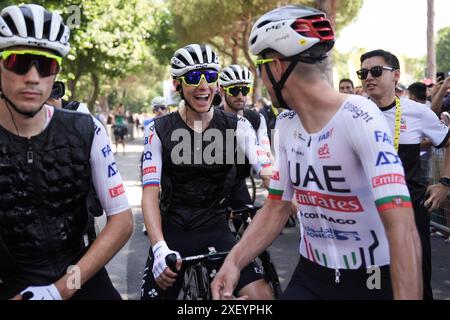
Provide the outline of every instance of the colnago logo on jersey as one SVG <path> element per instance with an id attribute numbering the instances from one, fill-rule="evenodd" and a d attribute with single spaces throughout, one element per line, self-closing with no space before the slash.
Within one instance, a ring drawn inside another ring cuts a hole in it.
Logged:
<path id="1" fill-rule="evenodd" d="M 325 228 L 314 229 L 308 226 L 305 226 L 304 229 L 306 235 L 310 238 L 332 239 L 337 240 L 343 241 L 350 240 L 357 241 L 361 241 L 361 239 L 357 231 L 343 231 L 337 230 L 330 228 Z"/>
<path id="2" fill-rule="evenodd" d="M 321 147 L 319 147 L 318 152 L 319 159 L 327 159 L 331 157 L 330 152 L 329 145 L 327 144 L 325 144 Z"/>
<path id="3" fill-rule="evenodd" d="M 405 178 L 403 175 L 399 174 L 384 174 L 386 175 L 377 176 L 372 178 L 372 184 L 373 188 L 382 187 L 380 186 L 391 184 L 401 184 L 405 185 L 406 183 Z"/>
<path id="4" fill-rule="evenodd" d="M 272 176 L 271 179 L 278 181 L 279 181 L 280 177 L 279 175 L 279 171 L 274 171 Z"/>
<path id="5" fill-rule="evenodd" d="M 352 225 L 356 224 L 356 221 L 352 219 L 344 219 L 336 218 L 329 216 L 326 215 L 322 213 L 320 214 L 316 212 L 306 212 L 300 211 L 299 213 L 301 217 L 305 218 L 306 219 L 320 219 L 328 221 L 326 222 L 343 225 L 349 224 L 347 225 Z"/>
<path id="6" fill-rule="evenodd" d="M 312 191 L 302 190 L 295 189 L 295 198 L 297 202 L 301 205 L 320 207 L 334 211 L 354 213 L 361 212 L 364 210 L 357 196 L 338 196 L 326 194 L 321 193 Z"/>

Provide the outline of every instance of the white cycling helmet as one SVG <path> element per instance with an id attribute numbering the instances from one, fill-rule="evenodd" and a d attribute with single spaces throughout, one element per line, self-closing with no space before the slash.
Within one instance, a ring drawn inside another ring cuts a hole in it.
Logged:
<path id="1" fill-rule="evenodd" d="M 32 4 L 18 6 L 9 6 L 3 9 L 0 14 L 0 49 L 16 46 L 26 46 L 43 48 L 53 50 L 61 56 L 66 56 L 70 49 L 69 39 L 70 35 L 70 30 L 64 23 L 62 17 L 57 13 L 53 13 L 38 5 Z"/>
<path id="2" fill-rule="evenodd" d="M 292 57 L 303 53 L 313 59 L 310 63 L 322 60 L 325 54 L 333 47 L 335 38 L 331 25 L 324 12 L 308 7 L 296 5 L 291 5 L 275 9 L 267 13 L 257 20 L 252 29 L 249 40 L 249 45 L 251 52 L 255 55 L 259 55 L 269 50 L 275 51 L 286 57 Z"/>
<path id="3" fill-rule="evenodd" d="M 232 85 L 241 84 L 252 84 L 253 80 L 251 71 L 247 67 L 238 65 L 234 64 L 236 65 L 231 65 L 223 69 L 220 75 L 219 81 L 221 86 L 227 87 Z"/>
<path id="4" fill-rule="evenodd" d="M 158 96 L 154 98 L 151 103 L 152 107 L 157 106 L 166 106 L 166 100 L 165 98 L 161 96 Z"/>
<path id="5" fill-rule="evenodd" d="M 191 44 L 177 50 L 171 60 L 171 75 L 175 78 L 182 76 L 188 72 L 193 70 L 200 69 L 213 69 L 219 72 L 220 68 L 219 57 L 217 53 L 212 50 L 208 45 L 195 44 Z"/>

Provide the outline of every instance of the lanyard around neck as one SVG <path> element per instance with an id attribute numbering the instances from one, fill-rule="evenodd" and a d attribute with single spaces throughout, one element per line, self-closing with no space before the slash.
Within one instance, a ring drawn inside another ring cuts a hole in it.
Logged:
<path id="1" fill-rule="evenodd" d="M 401 107 L 400 100 L 397 96 L 395 100 L 396 108 L 395 121 L 394 140 L 394 146 L 396 151 L 398 152 L 399 146 L 400 133 L 401 119 Z"/>

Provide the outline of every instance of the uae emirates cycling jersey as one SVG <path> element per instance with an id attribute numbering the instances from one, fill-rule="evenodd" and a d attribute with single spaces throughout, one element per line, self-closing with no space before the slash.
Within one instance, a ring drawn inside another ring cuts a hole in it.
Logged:
<path id="1" fill-rule="evenodd" d="M 94 187 L 103 209 L 108 217 L 117 214 L 130 208 L 128 202 L 121 176 L 114 158 L 109 139 L 103 126 L 94 116 L 95 133 L 91 148 L 90 159 L 92 179 Z M 47 127 L 53 116 L 54 110 L 53 106 L 45 105 L 47 114 L 45 127 Z"/>
<path id="2" fill-rule="evenodd" d="M 450 133 L 448 127 L 440 121 L 436 114 L 425 105 L 413 101 L 403 97 L 400 101 L 401 109 L 400 137 L 398 153 L 403 164 L 406 177 L 406 181 L 414 203 L 420 203 L 425 195 L 426 186 L 420 183 L 421 170 L 420 165 L 420 144 L 423 138 L 428 138 L 437 149 L 444 147 L 449 139 Z M 385 108 L 380 108 L 385 116 L 392 133 L 394 135 L 396 107 L 395 103 Z"/>
<path id="3" fill-rule="evenodd" d="M 351 269 L 366 268 L 372 265 L 384 266 L 390 264 L 388 243 L 379 212 L 394 208 L 412 206 L 401 162 L 394 148 L 392 136 L 383 114 L 370 100 L 357 96 L 349 96 L 333 117 L 323 129 L 311 135 L 305 130 L 300 119 L 294 111 L 286 111 L 279 115 L 276 126 L 279 138 L 275 147 L 277 164 L 271 182 L 269 198 L 290 201 L 294 196 L 298 203 L 302 237 L 300 245 L 300 254 L 313 262 L 329 268 L 340 269 Z"/>

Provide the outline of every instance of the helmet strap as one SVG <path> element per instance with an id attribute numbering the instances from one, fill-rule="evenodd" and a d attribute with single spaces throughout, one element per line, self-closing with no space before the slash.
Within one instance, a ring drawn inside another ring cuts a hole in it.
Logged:
<path id="1" fill-rule="evenodd" d="M 279 82 L 276 81 L 270 69 L 269 64 L 265 64 L 265 68 L 270 81 L 271 81 L 274 90 L 278 101 L 279 103 L 279 107 L 291 110 L 291 107 L 288 106 L 284 99 L 282 95 L 282 90 L 284 87 L 285 83 L 299 61 L 300 60 L 292 60 L 287 69 L 282 76 Z"/>
<path id="2" fill-rule="evenodd" d="M 37 110 L 29 112 L 26 112 L 22 111 L 8 98 L 6 96 L 2 91 L 1 93 L 1 98 L 5 100 L 5 104 L 9 105 L 18 113 L 27 117 L 32 118 L 41 111 L 45 103 L 40 106 Z"/>

